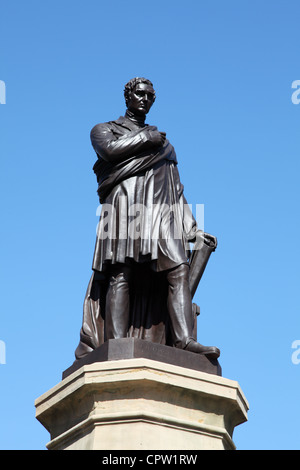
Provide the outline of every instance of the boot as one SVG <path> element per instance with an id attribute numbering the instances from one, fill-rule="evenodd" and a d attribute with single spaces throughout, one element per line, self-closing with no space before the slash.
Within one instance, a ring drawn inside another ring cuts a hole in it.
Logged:
<path id="1" fill-rule="evenodd" d="M 217 359 L 220 355 L 220 351 L 217 347 L 211 346 L 204 346 L 192 339 L 187 345 L 184 349 L 188 351 L 204 355 L 212 359 Z"/>

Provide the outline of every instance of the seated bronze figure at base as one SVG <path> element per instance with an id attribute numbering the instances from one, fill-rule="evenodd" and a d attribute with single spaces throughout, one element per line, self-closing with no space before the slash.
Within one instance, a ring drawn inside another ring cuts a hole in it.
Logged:
<path id="1" fill-rule="evenodd" d="M 196 318 L 192 298 L 210 254 L 216 247 L 216 238 L 198 230 L 196 222 L 185 199 L 178 171 L 176 154 L 165 133 L 160 131 L 154 126 L 145 123 L 145 119 L 156 98 L 152 83 L 144 78 L 134 78 L 125 85 L 126 114 L 116 120 L 96 125 L 91 132 L 91 141 L 98 158 L 93 168 L 97 177 L 99 197 L 102 208 L 98 229 L 92 268 L 93 272 L 84 301 L 83 321 L 80 333 L 80 341 L 75 353 L 76 359 L 82 358 L 109 339 L 132 337 L 167 345 L 207 356 L 216 359 L 220 354 L 218 347 L 201 345 L 196 339 Z M 195 243 L 196 250 L 191 254 L 190 243 Z"/>

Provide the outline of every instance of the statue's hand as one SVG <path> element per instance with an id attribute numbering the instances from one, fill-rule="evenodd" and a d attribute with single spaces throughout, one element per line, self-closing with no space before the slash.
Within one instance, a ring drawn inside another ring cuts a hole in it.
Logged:
<path id="1" fill-rule="evenodd" d="M 164 132 L 160 132 L 157 130 L 148 130 L 145 132 L 147 140 L 153 146 L 157 146 L 159 147 L 164 145 L 166 138 L 166 133 Z"/>
<path id="2" fill-rule="evenodd" d="M 216 248 L 217 246 L 217 238 L 214 236 L 210 234 L 204 232 L 204 240 L 207 245 L 213 248 Z"/>
<path id="3" fill-rule="evenodd" d="M 162 144 L 163 146 L 166 140 L 166 133 L 164 132 L 159 132 L 161 135 L 162 140 Z"/>
<path id="4" fill-rule="evenodd" d="M 188 240 L 193 243 L 204 243 L 209 246 L 213 248 L 216 248 L 217 246 L 217 239 L 216 237 L 201 230 L 197 230 L 195 234 L 191 233 Z"/>

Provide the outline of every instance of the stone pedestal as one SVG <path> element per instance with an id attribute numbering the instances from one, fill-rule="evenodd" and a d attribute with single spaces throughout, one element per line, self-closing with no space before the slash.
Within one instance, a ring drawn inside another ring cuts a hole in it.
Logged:
<path id="1" fill-rule="evenodd" d="M 235 449 L 232 437 L 234 428 L 247 420 L 248 404 L 237 382 L 222 377 L 216 374 L 176 365 L 147 357 L 130 357 L 123 359 L 110 359 L 74 367 L 66 372 L 61 382 L 36 400 L 36 417 L 50 433 L 51 439 L 47 445 L 47 449 L 102 450 L 184 450 Z M 130 344 L 137 344 L 135 340 Z"/>

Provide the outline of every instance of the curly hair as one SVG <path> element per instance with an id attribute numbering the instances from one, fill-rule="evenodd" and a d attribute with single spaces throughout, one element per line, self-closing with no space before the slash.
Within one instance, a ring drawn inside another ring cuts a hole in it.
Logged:
<path id="1" fill-rule="evenodd" d="M 124 90 L 124 94 L 126 105 L 127 107 L 130 96 L 130 95 L 132 91 L 136 86 L 136 85 L 140 83 L 144 83 L 153 87 L 153 85 L 151 81 L 145 78 L 141 77 L 136 77 L 132 79 L 125 85 Z M 155 91 L 154 94 L 154 98 L 153 103 L 155 100 Z"/>

